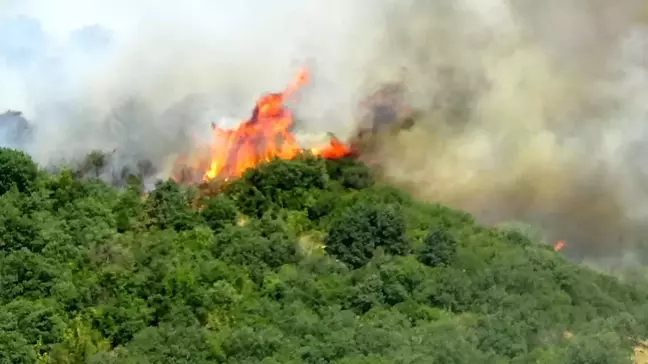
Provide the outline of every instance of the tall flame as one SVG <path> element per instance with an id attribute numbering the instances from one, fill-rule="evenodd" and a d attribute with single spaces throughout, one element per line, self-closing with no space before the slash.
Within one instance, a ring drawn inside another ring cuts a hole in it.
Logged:
<path id="1" fill-rule="evenodd" d="M 289 130 L 294 122 L 292 112 L 284 106 L 284 101 L 308 81 L 308 72 L 301 69 L 296 78 L 283 92 L 264 95 L 258 99 L 250 119 L 241 124 L 238 128 L 231 130 L 222 129 L 212 124 L 214 142 L 210 150 L 210 158 L 209 167 L 203 177 L 206 181 L 218 178 L 225 179 L 239 177 L 248 169 L 254 167 L 258 164 L 276 157 L 282 159 L 292 159 L 304 150 L 297 143 L 294 136 Z M 333 138 L 324 148 L 308 149 L 312 154 L 326 158 L 339 158 L 349 154 L 351 149 Z"/>

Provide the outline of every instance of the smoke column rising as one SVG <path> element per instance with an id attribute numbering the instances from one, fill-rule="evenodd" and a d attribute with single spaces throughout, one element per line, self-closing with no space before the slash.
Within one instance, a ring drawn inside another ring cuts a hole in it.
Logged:
<path id="1" fill-rule="evenodd" d="M 375 158 L 381 160 L 390 179 L 409 187 L 422 197 L 471 211 L 483 222 L 495 223 L 516 219 L 545 227 L 549 239 L 561 239 L 587 253 L 602 254 L 629 249 L 648 232 L 648 201 L 645 159 L 648 155 L 646 132 L 648 79 L 647 69 L 648 33 L 641 17 L 646 11 L 644 1 L 630 1 L 614 4 L 603 1 L 493 1 L 431 2 L 392 13 L 392 30 L 384 45 L 383 53 L 406 66 L 405 78 L 410 90 L 410 101 L 428 112 L 428 117 L 413 130 L 385 143 Z"/>
<path id="2" fill-rule="evenodd" d="M 646 234 L 648 220 L 645 159 L 648 155 L 646 125 L 648 92 L 646 10 L 644 1 L 566 0 L 341 1 L 254 0 L 226 1 L 193 0 L 156 2 L 65 0 L 55 2 L 28 0 L 0 4 L 0 27 L 12 27 L 12 37 L 0 37 L 0 108 L 21 109 L 38 128 L 33 143 L 24 146 L 42 164 L 57 158 L 77 158 L 92 149 L 117 149 L 122 165 L 144 158 L 166 167 L 176 154 L 190 152 L 211 121 L 246 118 L 259 93 L 279 90 L 289 82 L 299 64 L 308 63 L 313 70 L 313 79 L 297 108 L 309 131 L 333 131 L 344 137 L 353 133 L 356 102 L 384 82 L 402 80 L 408 87 L 408 102 L 427 113 L 414 129 L 386 141 L 373 157 L 381 162 L 389 180 L 408 187 L 421 197 L 470 211 L 489 224 L 515 219 L 541 225 L 552 239 L 563 239 L 592 253 L 622 249 Z"/>

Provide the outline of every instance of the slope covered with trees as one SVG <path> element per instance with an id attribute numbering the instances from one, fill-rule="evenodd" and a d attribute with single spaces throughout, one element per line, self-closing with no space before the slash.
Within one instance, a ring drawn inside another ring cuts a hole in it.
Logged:
<path id="1" fill-rule="evenodd" d="M 138 177 L 132 175 L 126 188 L 118 189 L 94 179 L 80 178 L 72 170 L 44 173 L 22 152 L 0 148 L 0 363 L 355 363 L 629 363 L 635 339 L 648 337 L 648 287 L 627 283 L 570 263 L 549 247 L 536 244 L 520 233 L 480 226 L 467 214 L 437 205 L 417 202 L 401 191 L 375 182 L 367 167 L 351 160 L 331 161 L 304 156 L 292 161 L 272 161 L 247 172 L 243 178 L 222 186 L 210 186 L 220 193 L 208 194 L 168 181 L 158 183 L 145 199 Z"/>

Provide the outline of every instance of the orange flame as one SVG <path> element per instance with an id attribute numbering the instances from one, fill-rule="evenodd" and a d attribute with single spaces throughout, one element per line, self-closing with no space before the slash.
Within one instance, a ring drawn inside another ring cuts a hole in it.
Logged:
<path id="1" fill-rule="evenodd" d="M 308 81 L 308 72 L 302 69 L 296 78 L 283 92 L 263 95 L 257 102 L 250 119 L 246 121 L 234 130 L 224 130 L 212 124 L 214 143 L 210 151 L 210 159 L 209 166 L 203 177 L 206 181 L 218 178 L 227 179 L 241 176 L 246 170 L 272 158 L 291 159 L 303 151 L 289 130 L 294 123 L 292 113 L 284 105 L 284 101 L 294 92 Z M 325 147 L 308 150 L 314 155 L 330 159 L 339 158 L 350 154 L 350 149 L 334 138 Z"/>
<path id="2" fill-rule="evenodd" d="M 565 246 L 565 242 L 562 240 L 558 241 L 554 244 L 554 251 L 559 251 Z"/>

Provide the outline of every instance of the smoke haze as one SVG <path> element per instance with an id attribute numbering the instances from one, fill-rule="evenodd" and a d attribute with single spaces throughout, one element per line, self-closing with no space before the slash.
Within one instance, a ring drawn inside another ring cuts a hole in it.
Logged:
<path id="1" fill-rule="evenodd" d="M 550 239 L 562 239 L 592 253 L 626 249 L 648 232 L 648 199 L 646 178 L 648 94 L 646 6 L 644 1 L 566 0 L 341 1 L 252 0 L 226 1 L 189 0 L 160 2 L 140 1 L 63 0 L 55 2 L 27 0 L 0 2 L 0 109 L 21 110 L 37 127 L 32 141 L 23 147 L 41 163 L 78 157 L 93 149 L 116 149 L 121 165 L 150 158 L 164 171 L 176 154 L 189 152 L 205 134 L 211 120 L 222 123 L 247 117 L 259 93 L 282 90 L 299 66 L 307 64 L 314 74 L 296 109 L 308 130 L 336 132 L 343 138 L 351 135 L 356 118 L 354 105 L 383 82 L 402 80 L 408 87 L 407 101 L 427 115 L 412 129 L 385 141 L 372 158 L 382 162 L 387 179 L 410 188 L 418 196 L 470 211 L 487 224 L 517 219 L 542 226 Z"/>
<path id="2" fill-rule="evenodd" d="M 247 118 L 256 99 L 262 92 L 279 91 L 289 83 L 300 66 L 307 65 L 314 70 L 313 80 L 301 101 L 300 115 L 314 131 L 334 131 L 346 128 L 363 66 L 367 64 L 362 44 L 375 27 L 356 32 L 356 24 L 370 24 L 370 15 L 363 14 L 362 4 L 348 5 L 340 1 L 305 3 L 292 0 L 282 0 L 270 3 L 258 0 L 209 2 L 201 0 L 165 2 L 163 6 L 151 1 L 133 5 L 123 1 L 76 1 L 66 0 L 53 5 L 44 1 L 28 1 L 7 5 L 4 18 L 0 18 L 0 73 L 4 76 L 0 88 L 0 109 L 20 110 L 37 128 L 32 142 L 24 146 L 40 164 L 82 156 L 92 149 L 115 150 L 124 164 L 139 159 L 152 159 L 161 167 L 168 167 L 178 153 L 186 153 L 208 134 L 210 122 L 224 123 Z M 340 122 L 324 126 L 324 115 Z"/>
<path id="3" fill-rule="evenodd" d="M 398 51 L 391 53 L 407 66 L 405 77 L 410 88 L 410 100 L 428 112 L 428 118 L 414 129 L 386 142 L 375 157 L 383 162 L 388 176 L 423 197 L 471 211 L 484 222 L 495 223 L 514 219 L 530 222 L 545 227 L 548 240 L 565 239 L 567 243 L 591 254 L 629 249 L 647 233 L 646 155 L 647 77 L 648 34 L 641 15 L 645 13 L 645 1 L 627 1 L 613 5 L 604 1 L 493 1 L 454 2 L 452 6 L 442 2 L 429 3 L 427 9 L 412 7 L 394 16 L 393 24 L 403 24 L 389 34 L 400 39 Z M 385 42 L 385 49 L 398 42 L 392 39 Z"/>

